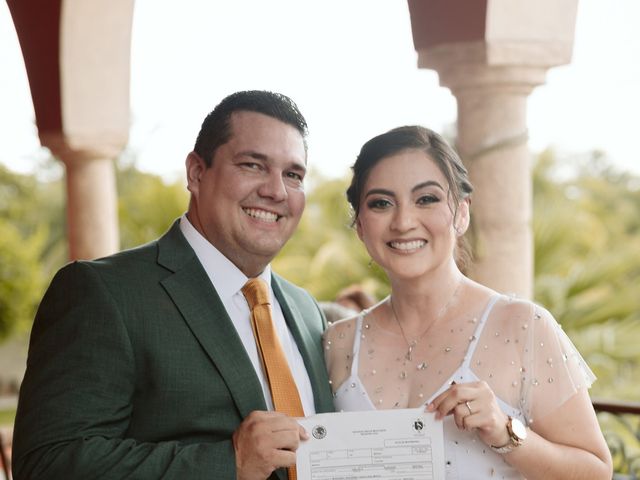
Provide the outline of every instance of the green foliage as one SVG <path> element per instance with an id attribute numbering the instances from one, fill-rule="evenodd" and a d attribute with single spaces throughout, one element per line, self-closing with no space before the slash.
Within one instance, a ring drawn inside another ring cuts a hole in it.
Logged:
<path id="1" fill-rule="evenodd" d="M 65 233 L 64 186 L 62 180 L 58 178 L 43 180 L 34 175 L 20 175 L 0 166 L 0 269 L 0 340 L 14 332 L 27 329 L 35 315 L 35 311 L 47 285 L 55 272 L 69 259 Z M 141 172 L 130 166 L 117 169 L 121 242 L 122 249 L 143 243 L 158 237 L 170 226 L 171 222 L 186 210 L 188 199 L 186 190 L 180 182 L 166 185 L 160 177 Z"/>
<path id="2" fill-rule="evenodd" d="M 15 418 L 16 410 L 14 409 L 10 409 L 8 410 L 0 410 L 0 427 L 13 425 Z"/>
<path id="3" fill-rule="evenodd" d="M 33 315 L 41 293 L 44 281 L 44 275 L 39 263 L 39 255 L 47 237 L 45 228 L 28 235 L 22 234 L 17 227 L 5 219 L 0 218 L 0 264 L 0 339 L 4 338 L 14 331 L 27 328 Z"/>
<path id="4" fill-rule="evenodd" d="M 630 480 L 640 478 L 640 417 L 632 414 L 624 415 L 617 415 L 604 412 L 598 413 L 598 420 L 612 455 L 614 471 L 620 476 L 614 475 L 614 479 L 621 478 Z"/>
<path id="5" fill-rule="evenodd" d="M 555 315 L 599 377 L 593 392 L 596 396 L 621 399 L 637 399 L 638 355 L 637 345 L 640 338 L 640 298 L 638 291 L 640 271 L 640 178 L 617 172 L 610 167 L 605 156 L 597 152 L 575 164 L 557 161 L 551 150 L 540 155 L 533 172 L 534 197 L 535 299 Z M 0 337 L 29 324 L 36 305 L 50 276 L 67 260 L 64 233 L 63 186 L 60 180 L 42 181 L 33 176 L 16 175 L 0 168 L 0 227 L 3 233 L 0 244 Z M 351 215 L 345 196 L 348 179 L 329 179 L 311 174 L 306 209 L 296 233 L 274 263 L 274 270 L 312 292 L 319 300 L 332 300 L 343 287 L 360 283 L 369 294 L 381 299 L 390 290 L 384 272 L 375 266 L 369 267 L 370 259 L 351 224 Z M 123 249 L 157 238 L 186 210 L 189 195 L 181 180 L 167 185 L 160 177 L 138 171 L 133 166 L 121 166 L 117 171 L 121 241 Z"/>
<path id="6" fill-rule="evenodd" d="M 35 176 L 15 174 L 0 165 L 0 257 L 0 341 L 14 332 L 27 329 L 30 324 L 50 274 L 51 269 L 59 265 L 59 258 L 66 258 L 66 248 L 63 242 L 64 223 L 63 218 L 61 185 L 59 181 L 41 182 Z"/>
<path id="7" fill-rule="evenodd" d="M 158 237 L 166 231 L 174 220 L 186 211 L 188 203 L 187 191 L 182 182 L 166 183 L 158 176 L 142 172 L 131 166 L 118 168 L 117 174 L 118 196 L 118 207 L 121 245 L 122 249 L 128 248 L 145 243 Z"/>
<path id="8" fill-rule="evenodd" d="M 640 294 L 640 178 L 613 170 L 603 155 L 597 152 L 573 165 L 557 161 L 551 150 L 540 155 L 533 172 L 534 197 L 535 299 L 550 310 L 562 325 L 598 377 L 591 394 L 595 397 L 637 401 L 640 372 Z M 14 174 L 0 167 L 0 339 L 29 326 L 37 305 L 51 276 L 66 260 L 63 184 L 60 180 L 40 180 L 34 176 Z M 332 300 L 343 287 L 359 283 L 370 294 L 380 299 L 390 291 L 384 272 L 375 266 L 369 267 L 369 257 L 353 228 L 345 195 L 348 179 L 328 179 L 310 174 L 313 185 L 309 190 L 306 209 L 297 232 L 274 262 L 274 269 L 290 280 L 306 288 L 320 300 Z M 122 166 L 117 173 L 121 243 L 123 249 L 158 238 L 186 209 L 189 196 L 182 182 L 167 184 L 159 177 L 141 172 L 130 166 Z M 620 473 L 638 472 L 640 468 L 639 427 L 620 417 L 606 419 L 601 415 L 600 420 L 617 463 L 616 471 Z M 0 412 L 0 424 L 13 418 L 14 411 Z"/>
<path id="9" fill-rule="evenodd" d="M 541 155 L 534 171 L 534 194 L 535 298 L 555 315 L 599 378 L 593 389 L 594 396 L 632 400 L 638 399 L 637 379 L 640 374 L 640 358 L 637 347 L 640 336 L 640 297 L 638 290 L 640 275 L 640 237 L 638 233 L 640 226 L 640 179 L 627 173 L 618 173 L 609 166 L 604 156 L 596 152 L 567 171 L 567 165 L 556 162 L 551 151 Z"/>
<path id="10" fill-rule="evenodd" d="M 379 268 L 370 268 L 368 255 L 357 236 L 355 229 L 351 228 L 351 217 L 345 194 L 348 183 L 346 179 L 325 179 L 316 175 L 315 185 L 308 194 L 307 207 L 295 234 L 274 262 L 274 270 L 293 282 L 303 286 L 320 300 L 332 300 L 341 289 L 353 284 L 360 284 L 369 293 L 379 298 L 388 292 L 388 283 L 384 274 Z"/>

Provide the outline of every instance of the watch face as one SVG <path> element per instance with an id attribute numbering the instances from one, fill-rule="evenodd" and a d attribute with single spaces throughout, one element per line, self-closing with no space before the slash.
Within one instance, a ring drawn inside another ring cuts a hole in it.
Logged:
<path id="1" fill-rule="evenodd" d="M 523 423 L 517 419 L 513 418 L 512 417 L 511 424 L 511 429 L 514 435 L 520 439 L 521 441 L 524 440 L 527 436 L 527 430 Z"/>

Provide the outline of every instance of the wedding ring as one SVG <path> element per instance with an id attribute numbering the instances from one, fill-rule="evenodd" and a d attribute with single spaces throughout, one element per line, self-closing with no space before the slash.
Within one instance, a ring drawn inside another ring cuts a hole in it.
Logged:
<path id="1" fill-rule="evenodd" d="M 473 413 L 473 412 L 469 404 L 469 401 L 465 401 L 464 403 L 466 406 L 468 410 L 470 415 L 474 414 Z"/>

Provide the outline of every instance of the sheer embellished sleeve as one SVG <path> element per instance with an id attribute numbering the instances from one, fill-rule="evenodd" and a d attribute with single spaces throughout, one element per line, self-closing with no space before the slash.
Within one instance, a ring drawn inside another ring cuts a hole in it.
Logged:
<path id="1" fill-rule="evenodd" d="M 523 355 L 523 364 L 525 368 L 522 386 L 521 406 L 529 423 L 533 423 L 537 419 L 541 418 L 555 410 L 581 389 L 589 388 L 595 380 L 595 376 L 562 328 L 547 310 L 536 305 L 532 305 L 529 326 L 526 331 Z"/>
<path id="2" fill-rule="evenodd" d="M 349 375 L 353 358 L 352 356 L 357 317 L 353 317 L 347 319 L 341 320 L 330 325 L 325 332 L 323 338 L 323 343 L 325 362 L 329 376 L 333 393 L 346 380 Z"/>
<path id="3" fill-rule="evenodd" d="M 471 367 L 479 379 L 486 381 L 499 399 L 512 408 L 520 411 L 529 424 L 551 413 L 579 391 L 591 386 L 596 378 L 576 348 L 558 323 L 547 310 L 529 301 L 503 296 L 496 304 L 490 314 L 472 359 Z"/>

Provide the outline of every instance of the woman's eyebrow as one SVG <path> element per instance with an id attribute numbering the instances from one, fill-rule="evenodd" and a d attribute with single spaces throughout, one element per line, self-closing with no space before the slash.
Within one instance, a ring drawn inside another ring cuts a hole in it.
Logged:
<path id="1" fill-rule="evenodd" d="M 434 186 L 444 191 L 444 189 L 438 182 L 433 180 L 422 182 L 414 186 L 411 191 L 413 193 L 425 187 Z M 377 194 L 381 195 L 385 195 L 395 197 L 395 195 L 393 191 L 381 188 L 373 188 L 366 193 L 365 196 L 366 197 Z"/>
<path id="2" fill-rule="evenodd" d="M 365 197 L 369 197 L 368 196 L 377 194 L 390 196 L 395 197 L 395 193 L 391 191 L 386 189 L 378 188 L 374 188 L 365 193 Z"/>
<path id="3" fill-rule="evenodd" d="M 418 184 L 412 188 L 412 192 L 414 192 L 423 188 L 430 186 L 434 186 L 439 188 L 444 191 L 444 188 L 436 181 L 430 180 Z"/>

